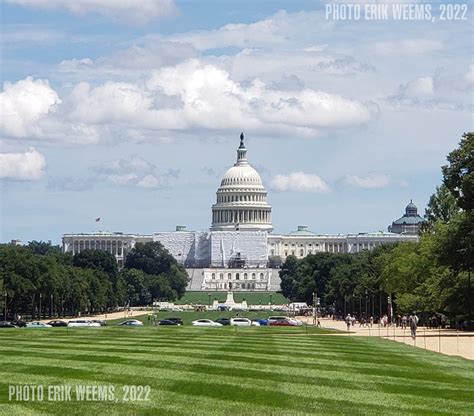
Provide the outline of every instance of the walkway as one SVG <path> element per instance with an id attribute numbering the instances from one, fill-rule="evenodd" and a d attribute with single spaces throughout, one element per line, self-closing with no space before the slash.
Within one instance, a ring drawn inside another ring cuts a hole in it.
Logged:
<path id="1" fill-rule="evenodd" d="M 460 356 L 474 361 L 474 332 L 460 331 L 445 329 L 430 329 L 423 327 L 418 327 L 416 339 L 412 339 L 410 335 L 410 329 L 403 330 L 402 328 L 389 327 L 384 328 L 374 324 L 372 327 L 360 327 L 357 322 L 348 333 L 345 321 L 335 321 L 331 319 L 323 318 L 320 320 L 322 328 L 335 329 L 343 331 L 349 336 L 375 336 L 404 343 L 413 346 L 448 355 Z M 314 319 L 310 317 L 297 318 L 312 324 Z"/>

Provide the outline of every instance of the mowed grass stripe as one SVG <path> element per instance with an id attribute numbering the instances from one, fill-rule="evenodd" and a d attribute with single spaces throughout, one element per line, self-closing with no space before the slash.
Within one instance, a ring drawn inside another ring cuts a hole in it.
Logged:
<path id="1" fill-rule="evenodd" d="M 120 378 L 108 376 L 104 374 L 97 376 L 97 373 L 101 373 L 97 369 L 91 370 L 90 369 L 77 371 L 70 368 L 63 370 L 61 376 L 64 377 L 72 377 L 81 379 L 102 380 L 113 383 L 123 383 L 124 381 L 123 377 L 124 373 L 123 370 Z M 235 377 L 231 370 L 228 374 L 221 374 L 220 382 L 226 384 L 234 381 L 226 379 Z M 28 374 L 40 374 L 44 373 L 44 368 L 39 371 L 36 369 L 41 366 L 25 366 L 28 370 Z M 351 390 L 350 386 L 345 390 L 341 389 L 342 386 L 335 386 L 340 390 L 339 394 L 346 396 Z M 386 401 L 393 401 L 393 393 L 389 388 L 384 391 L 389 393 L 388 397 L 383 398 Z M 311 380 L 307 379 L 305 383 L 297 387 L 297 391 L 304 390 L 307 385 Z M 431 407 L 435 402 L 439 402 L 431 395 L 423 395 L 430 399 Z M 203 367 L 198 365 L 198 376 L 207 370 Z M 110 370 L 111 373 L 114 369 L 116 365 L 111 365 L 106 371 Z M 409 392 L 405 391 L 404 394 L 413 394 L 413 388 Z M 50 368 L 55 368 L 50 364 L 48 364 L 43 367 Z M 234 387 L 240 385 L 242 381 L 238 381 L 237 384 L 233 384 Z M 190 366 L 191 369 L 188 369 L 184 372 L 191 372 L 193 367 L 194 366 Z M 267 382 L 265 379 L 263 386 L 267 386 Z M 175 372 L 184 370 L 181 369 L 176 369 Z M 242 378 L 249 378 L 244 375 L 243 373 Z M 184 377 L 183 380 L 189 379 L 188 377 Z M 264 378 L 262 373 L 260 378 L 266 379 Z M 418 390 L 417 394 L 423 394 Z M 397 391 L 397 395 L 403 392 Z M 144 369 L 138 370 L 143 373 Z M 152 382 L 153 380 L 147 380 L 147 382 Z M 281 388 L 284 383 L 281 383 L 280 386 Z M 294 382 L 290 381 L 293 385 L 294 388 Z M 292 392 L 293 396 L 298 397 Z M 413 397 L 409 399 L 413 401 Z M 132 373 L 137 370 L 139 369 L 135 369 Z M 322 380 L 318 380 L 319 383 Z"/>
<path id="2" fill-rule="evenodd" d="M 217 366 L 214 360 L 194 360 L 190 359 L 186 360 L 187 365 L 193 366 L 193 372 L 197 368 L 199 373 L 206 373 L 216 375 L 228 374 L 234 376 L 251 378 L 253 374 L 262 372 L 261 377 L 252 377 L 256 378 L 265 378 L 273 381 L 284 380 L 295 382 L 303 380 L 316 382 L 334 386 L 344 386 L 347 374 L 342 367 L 330 372 L 324 371 L 320 366 L 312 368 L 306 367 L 298 369 L 291 365 L 286 366 L 276 365 L 257 365 L 262 370 L 255 370 L 256 366 L 253 362 L 237 363 L 233 366 L 223 365 L 222 360 Z M 70 361 L 70 367 L 76 361 L 80 363 L 85 362 L 93 364 L 97 367 L 102 365 L 106 367 L 110 364 L 129 364 L 146 368 L 183 370 L 183 360 L 179 357 L 164 357 L 147 354 L 140 354 L 143 359 L 132 358 L 125 356 L 104 355 L 98 356 L 69 351 L 65 353 L 51 352 L 37 352 L 33 351 L 36 358 L 43 358 L 47 365 L 55 365 L 65 360 Z M 6 353 L 12 357 L 6 367 L 24 363 L 24 358 L 18 355 L 17 351 L 12 349 Z M 364 388 L 367 377 L 351 373 L 351 382 L 346 382 L 348 385 L 357 381 L 357 388 Z M 434 387 L 432 382 L 421 381 L 416 383 L 418 390 L 427 382 L 426 390 L 430 390 Z M 454 391 L 463 392 L 459 387 L 449 386 L 445 381 L 443 391 Z M 378 383 L 384 382 L 392 385 L 396 384 L 393 379 L 379 376 Z M 290 367 L 294 376 L 288 376 L 288 371 L 286 367 Z M 407 388 L 415 387 L 415 383 L 409 382 Z M 464 392 L 469 394 L 469 389 Z M 435 396 L 440 393 L 435 391 Z"/>
<path id="3" fill-rule="evenodd" d="M 395 365 L 388 366 L 382 371 L 378 362 L 365 363 L 348 363 L 344 361 L 335 365 L 334 360 L 313 359 L 303 362 L 296 358 L 288 359 L 274 355 L 254 354 L 248 351 L 238 352 L 228 349 L 220 353 L 192 351 L 192 353 L 180 348 L 159 350 L 160 356 L 168 356 L 170 361 L 175 357 L 192 358 L 196 361 L 206 360 L 223 362 L 264 364 L 284 367 L 309 369 L 314 363 L 316 370 L 337 371 L 343 371 L 357 374 L 362 373 L 366 375 L 383 375 L 387 370 L 392 369 L 391 378 L 402 377 L 407 373 L 408 369 L 404 371 Z M 48 347 L 43 349 L 37 346 L 33 348 L 25 348 L 26 351 L 38 357 L 58 359 L 85 361 L 96 363 L 108 363 L 119 362 L 125 364 L 131 362 L 145 366 L 153 365 L 153 360 L 147 353 L 117 349 L 111 346 L 109 351 L 105 348 L 99 350 L 95 348 L 83 348 L 77 349 L 69 348 L 66 353 L 59 353 L 57 349 L 52 353 Z M 421 380 L 433 374 L 430 370 L 422 371 L 420 370 L 416 377 Z M 15 349 L 2 349 L 4 355 L 17 356 L 19 352 Z M 123 356 L 119 354 L 128 354 Z"/>
<path id="4" fill-rule="evenodd" d="M 197 349 L 191 353 L 184 351 L 179 348 L 175 348 L 170 350 L 159 349 L 161 355 L 182 356 L 194 357 L 196 359 L 226 360 L 248 362 L 257 361 L 261 363 L 280 365 L 301 366 L 298 359 L 279 358 L 277 355 L 271 356 L 267 354 L 257 355 L 253 355 L 248 351 L 241 352 L 233 351 L 226 347 L 228 352 L 232 352 L 232 354 L 218 354 L 211 352 L 201 352 Z M 374 375 L 381 374 L 380 365 L 386 363 L 378 358 L 367 363 L 367 360 L 358 361 L 356 357 L 349 362 L 342 360 L 336 366 L 331 359 L 327 364 L 325 359 L 319 356 L 310 360 L 306 359 L 303 369 L 313 361 L 318 363 L 318 370 L 339 370 L 342 365 L 346 371 L 351 371 L 368 375 Z M 436 376 L 441 377 L 445 382 L 449 380 L 449 375 L 443 371 L 438 374 L 433 373 L 432 367 L 425 371 L 419 370 L 416 377 L 422 381 L 427 375 L 433 378 Z M 101 347 L 109 353 L 111 350 L 114 354 L 121 353 L 131 354 L 130 350 L 117 349 L 113 345 L 109 346 L 106 345 Z M 404 377 L 404 373 L 399 369 L 403 367 L 399 366 L 392 371 L 391 377 Z M 94 346 L 80 350 L 79 355 L 85 350 L 89 350 L 90 354 L 100 355 L 101 353 Z M 139 354 L 139 350 L 134 350 L 133 354 Z M 99 361 L 107 361 L 107 358 L 96 360 Z M 457 381 L 459 374 L 454 377 Z M 46 350 L 51 346 L 45 346 Z M 30 352 L 38 352 L 36 349 Z M 411 361 L 404 358 L 409 363 Z M 470 375 L 472 381 L 472 372 Z M 386 367 L 383 372 L 387 371 Z M 284 361 L 284 363 L 279 362 Z"/>
<path id="5" fill-rule="evenodd" d="M 353 354 L 354 349 L 350 347 L 350 351 L 346 348 L 346 352 L 335 355 L 340 358 L 344 357 L 344 353 L 348 355 L 352 354 L 350 362 L 373 363 L 378 365 L 391 363 L 401 367 L 408 367 L 411 365 L 410 354 L 405 354 L 400 357 L 399 351 L 395 354 L 389 354 L 391 359 L 383 359 L 378 356 L 374 359 L 370 355 L 366 354 L 361 355 Z M 189 344 L 194 351 L 201 353 L 198 357 L 202 358 L 208 356 L 209 352 L 215 351 L 221 344 L 220 339 L 218 345 L 214 344 L 206 344 L 204 349 L 192 346 L 194 344 Z M 334 357 L 335 351 L 328 353 L 323 351 L 325 346 L 320 345 L 318 349 L 314 348 L 311 355 L 317 354 L 316 361 L 323 362 L 326 358 L 330 359 Z M 117 349 L 117 340 L 113 339 L 113 345 L 102 344 L 95 351 L 99 352 L 101 348 L 108 351 L 121 352 L 129 353 L 129 349 Z M 233 343 L 234 349 L 234 355 L 238 356 L 242 352 L 245 359 L 246 354 L 254 352 L 254 350 L 246 347 L 240 348 Z M 310 354 L 301 353 L 301 347 L 296 348 L 291 348 L 293 358 L 306 358 Z M 162 354 L 166 354 L 165 346 L 169 343 L 161 343 L 154 347 L 158 348 Z M 45 345 L 41 343 L 26 343 L 25 345 L 35 345 L 41 348 L 49 349 L 49 342 Z M 261 353 L 266 357 L 275 355 L 267 348 Z M 448 369 L 452 369 L 455 364 L 451 361 L 447 362 Z M 91 343 L 80 343 L 90 349 Z M 411 347 L 405 346 L 399 346 L 401 347 L 411 352 Z M 169 347 L 174 352 L 176 352 L 176 345 Z M 320 341 L 329 337 L 318 337 Z M 136 343 L 133 343 L 133 349 L 136 350 Z M 328 346 L 326 350 L 330 350 L 333 346 Z M 72 345 L 79 345 L 79 343 L 72 343 Z M 438 359 L 440 365 L 443 360 Z M 443 372 L 443 377 L 445 376 L 445 372 Z M 267 340 L 266 346 L 269 345 Z M 188 354 L 188 352 L 183 353 Z"/>
<path id="6" fill-rule="evenodd" d="M 468 394 L 472 380 L 472 366 L 465 365 L 462 377 L 455 369 L 462 367 L 465 361 L 451 359 L 452 370 L 447 375 L 444 368 L 448 362 L 443 359 L 439 365 L 433 354 L 407 349 L 396 350 L 391 342 L 376 340 L 359 341 L 354 338 L 320 336 L 302 337 L 300 344 L 281 335 L 236 336 L 227 330 L 227 336 L 211 334 L 207 331 L 186 330 L 166 333 L 166 346 L 154 345 L 155 329 L 129 332 L 107 328 L 94 344 L 94 334 L 75 332 L 73 338 L 81 344 L 70 343 L 64 335 L 49 333 L 46 337 L 38 332 L 28 339 L 27 332 L 12 337 L 7 342 L 16 342 L 16 348 L 10 348 L 0 339 L 0 346 L 4 346 L 0 361 L 8 365 L 2 367 L 1 377 L 5 380 L 20 382 L 68 381 L 72 383 L 96 382 L 118 384 L 150 384 L 154 390 L 154 405 L 138 405 L 131 408 L 142 414 L 160 406 L 184 414 L 223 414 L 231 408 L 235 414 L 261 414 L 264 408 L 273 413 L 313 413 L 317 412 L 362 414 L 375 413 L 409 413 L 431 414 L 436 413 L 467 414 L 474 403 Z M 424 384 L 431 374 L 448 376 L 438 382 L 452 397 Z M 187 404 L 197 401 L 215 404 L 212 411 Z M 339 349 L 325 356 L 314 351 L 335 348 Z M 48 403 L 54 414 L 61 414 L 55 404 Z M 402 376 L 390 377 L 402 368 Z M 36 408 L 42 412 L 45 403 Z M 373 374 L 364 374 L 363 370 L 370 370 Z M 24 361 L 28 359 L 36 361 L 28 364 Z M 457 385 L 457 395 L 451 394 Z M 168 396 L 174 396 L 174 402 L 169 401 Z M 416 379 L 421 371 L 423 378 Z M 142 345 L 146 340 L 152 345 Z"/>
<path id="7" fill-rule="evenodd" d="M 233 383 L 221 379 L 218 385 L 202 381 L 199 376 L 193 380 L 188 377 L 168 379 L 160 378 L 157 385 L 156 378 L 142 377 L 142 382 L 153 386 L 155 391 L 160 390 L 202 395 L 214 398 L 219 397 L 224 391 L 227 400 L 258 403 L 259 398 L 267 397 L 273 390 L 263 387 L 252 386 L 251 390 L 254 394 L 249 394 L 249 388 L 243 388 L 241 382 Z M 320 407 L 313 401 L 317 399 L 323 399 L 332 392 L 337 393 L 337 397 L 351 398 L 352 406 L 357 405 L 361 397 L 351 389 L 333 389 L 326 387 L 322 387 L 303 385 L 296 385 L 289 383 L 281 383 L 279 387 L 285 391 L 279 391 L 278 400 L 272 399 L 271 407 L 282 407 L 284 403 L 286 408 L 305 411 L 314 410 Z M 410 398 L 410 403 L 403 398 L 392 393 L 383 395 L 373 395 L 364 399 L 363 404 L 375 406 L 378 410 L 386 410 L 390 407 L 378 403 L 387 403 L 392 406 L 396 405 L 401 409 L 410 409 L 427 410 L 436 404 L 443 404 L 449 408 L 450 403 L 431 399 L 428 403 L 423 403 L 415 397 Z M 96 380 L 94 376 L 90 378 L 96 382 L 118 384 L 123 384 L 123 378 L 119 379 L 108 375 Z M 345 404 L 346 400 L 333 399 L 333 406 L 339 406 L 341 402 Z M 81 383 L 82 379 L 65 379 L 69 383 L 74 384 Z M 303 388 L 310 389 L 311 395 L 307 396 L 300 394 Z M 18 379 L 11 382 L 22 382 Z M 292 402 L 286 402 L 290 397 Z M 466 406 L 465 410 L 470 409 Z"/>

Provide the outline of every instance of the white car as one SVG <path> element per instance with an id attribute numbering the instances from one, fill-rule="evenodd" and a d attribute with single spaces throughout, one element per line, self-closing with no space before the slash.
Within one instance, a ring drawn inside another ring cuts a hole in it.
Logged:
<path id="1" fill-rule="evenodd" d="M 67 326 L 70 327 L 99 327 L 101 326 L 99 322 L 93 322 L 89 320 L 83 319 L 74 319 L 76 320 L 71 320 L 69 321 Z"/>
<path id="2" fill-rule="evenodd" d="M 26 325 L 27 328 L 52 328 L 52 326 L 48 324 L 42 322 L 36 321 L 32 322 L 28 322 Z"/>
<path id="3" fill-rule="evenodd" d="M 231 318 L 230 323 L 231 326 L 260 326 L 260 323 L 255 321 L 251 321 L 250 319 L 244 318 Z"/>
<path id="4" fill-rule="evenodd" d="M 192 322 L 193 327 L 194 326 L 202 326 L 211 327 L 218 326 L 222 326 L 222 324 L 213 321 L 209 319 L 199 319 Z"/>
<path id="5" fill-rule="evenodd" d="M 285 316 L 270 316 L 268 320 L 270 326 L 299 326 L 303 325 L 303 322 L 293 318 Z"/>

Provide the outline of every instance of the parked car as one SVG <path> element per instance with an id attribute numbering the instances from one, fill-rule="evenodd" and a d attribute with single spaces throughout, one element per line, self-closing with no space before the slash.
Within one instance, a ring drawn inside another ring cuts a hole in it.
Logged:
<path id="1" fill-rule="evenodd" d="M 219 318 L 214 321 L 223 325 L 223 326 L 227 326 L 230 325 L 231 321 L 231 319 L 229 318 Z"/>
<path id="2" fill-rule="evenodd" d="M 270 316 L 268 320 L 270 326 L 298 326 L 299 324 L 297 320 L 295 319 L 284 316 Z"/>
<path id="3" fill-rule="evenodd" d="M 192 322 L 193 327 L 194 326 L 203 326 L 207 327 L 222 326 L 222 324 L 211 320 L 209 319 L 199 319 Z"/>
<path id="4" fill-rule="evenodd" d="M 230 321 L 230 325 L 233 326 L 260 326 L 260 324 L 259 323 L 255 321 L 251 321 L 250 319 L 244 318 L 232 318 Z"/>
<path id="5" fill-rule="evenodd" d="M 0 328 L 17 328 L 17 326 L 10 322 L 0 322 Z"/>
<path id="6" fill-rule="evenodd" d="M 17 327 L 26 327 L 27 325 L 27 323 L 25 321 L 21 320 L 18 320 L 10 322 Z"/>
<path id="7" fill-rule="evenodd" d="M 122 322 L 117 325 L 122 326 L 128 326 L 139 327 L 143 326 L 143 322 L 142 322 L 138 320 L 129 320 Z"/>
<path id="8" fill-rule="evenodd" d="M 92 322 L 91 320 L 81 319 L 76 319 L 74 320 L 70 320 L 67 325 L 69 327 L 98 327 L 102 326 L 100 324 L 96 322 Z"/>
<path id="9" fill-rule="evenodd" d="M 257 319 L 253 319 L 251 320 L 257 322 L 261 325 L 259 326 L 268 326 L 269 324 L 269 323 L 268 319 L 255 318 Z"/>
<path id="10" fill-rule="evenodd" d="M 179 325 L 184 325 L 184 323 L 182 319 L 180 318 L 173 317 L 169 318 L 166 318 L 164 319 L 170 321 L 175 322 Z"/>
<path id="11" fill-rule="evenodd" d="M 95 323 L 99 323 L 100 326 L 105 326 L 107 325 L 107 321 L 103 320 L 91 320 L 91 322 Z"/>
<path id="12" fill-rule="evenodd" d="M 160 320 L 158 323 L 158 325 L 171 326 L 180 326 L 181 324 L 176 321 L 170 320 L 168 319 L 164 319 L 166 320 Z"/>
<path id="13" fill-rule="evenodd" d="M 68 326 L 67 322 L 60 320 L 54 320 L 49 322 L 48 321 L 48 325 L 51 325 L 53 327 L 66 327 Z"/>
<path id="14" fill-rule="evenodd" d="M 37 328 L 41 329 L 46 328 L 51 328 L 52 326 L 48 324 L 42 322 L 36 321 L 32 322 L 28 322 L 26 325 L 27 328 Z"/>

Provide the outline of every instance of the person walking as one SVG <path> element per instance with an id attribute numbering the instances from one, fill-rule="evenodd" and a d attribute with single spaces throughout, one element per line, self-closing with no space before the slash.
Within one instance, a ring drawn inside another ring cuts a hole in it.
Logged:
<path id="1" fill-rule="evenodd" d="M 411 332 L 411 336 L 414 340 L 416 338 L 416 334 L 418 321 L 419 320 L 415 312 L 414 312 L 410 315 L 409 319 L 409 323 Z"/>
<path id="2" fill-rule="evenodd" d="M 348 332 L 349 331 L 351 326 L 352 321 L 351 316 L 352 315 L 348 314 L 345 319 L 347 327 Z"/>

